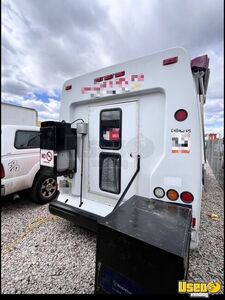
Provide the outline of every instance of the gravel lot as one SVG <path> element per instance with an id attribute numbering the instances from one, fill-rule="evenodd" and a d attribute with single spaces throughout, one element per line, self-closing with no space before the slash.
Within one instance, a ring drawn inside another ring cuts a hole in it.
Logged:
<path id="1" fill-rule="evenodd" d="M 78 227 L 70 222 L 52 215 L 48 211 L 48 205 L 40 206 L 29 201 L 28 197 L 25 192 L 19 200 L 13 201 L 12 197 L 2 198 L 1 204 L 2 208 L 1 239 L 1 246 L 2 252 L 1 261 L 2 265 L 1 280 L 1 294 L 7 294 L 93 294 L 94 290 L 96 235 L 84 229 Z M 224 271 L 223 267 L 224 263 L 224 198 L 223 191 L 219 186 L 214 176 L 210 167 L 208 165 L 207 172 L 207 192 L 203 192 L 202 207 L 202 217 L 200 241 L 200 246 L 198 250 L 191 251 L 190 255 L 189 270 L 189 279 L 196 281 L 210 281 L 214 279 L 218 281 L 222 284 L 224 281 L 223 275 Z M 212 213 L 219 214 L 219 220 L 213 220 L 208 216 Z M 223 285 L 221 292 L 223 294 Z"/>

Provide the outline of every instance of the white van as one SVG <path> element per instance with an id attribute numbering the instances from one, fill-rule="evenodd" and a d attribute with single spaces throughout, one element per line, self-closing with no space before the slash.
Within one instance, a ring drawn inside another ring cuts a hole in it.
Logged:
<path id="1" fill-rule="evenodd" d="M 197 247 L 200 218 L 201 199 L 205 167 L 203 110 L 209 75 L 208 65 L 209 61 L 207 54 L 192 60 L 183 48 L 173 48 L 144 57 L 109 67 L 66 81 L 63 86 L 60 113 L 60 120 L 77 129 L 76 168 L 70 176 L 58 177 L 59 189 L 60 193 L 57 199 L 51 202 L 49 208 L 51 213 L 56 214 L 73 221 L 92 230 L 97 230 L 97 223 L 98 219 L 106 216 L 121 203 L 136 195 L 192 207 L 192 235 L 191 248 Z"/>
<path id="2" fill-rule="evenodd" d="M 55 177 L 44 176 L 40 174 L 39 170 L 40 168 L 40 128 L 35 126 L 13 125 L 2 125 L 1 132 L 1 196 L 5 196 L 11 194 L 13 194 L 26 189 L 30 189 L 30 193 L 33 200 L 41 204 L 47 203 L 56 197 L 57 191 L 57 182 Z"/>

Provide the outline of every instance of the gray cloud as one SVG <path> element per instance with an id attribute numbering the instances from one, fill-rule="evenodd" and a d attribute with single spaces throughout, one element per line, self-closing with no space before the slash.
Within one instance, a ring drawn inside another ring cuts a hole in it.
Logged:
<path id="1" fill-rule="evenodd" d="M 133 58 L 166 48 L 177 46 L 185 47 L 193 56 L 198 55 L 215 46 L 222 45 L 223 37 L 223 0 L 217 0 L 213 1 L 209 0 L 201 0 L 197 1 L 193 0 L 185 1 L 176 0 L 146 1 L 125 1 L 126 4 L 122 4 L 122 1 L 115 0 L 118 6 L 119 17 L 114 20 L 119 23 L 121 30 L 120 29 L 119 43 L 120 47 L 114 47 L 113 55 L 115 60 L 125 60 L 128 58 Z M 111 49 L 118 41 L 117 32 L 113 31 L 111 35 L 112 37 L 109 42 Z M 121 9 L 119 12 L 119 6 Z"/>
<path id="2" fill-rule="evenodd" d="M 18 53 L 16 51 L 10 43 L 6 36 L 3 35 L 2 40 L 2 45 L 5 49 L 7 51 L 12 52 L 10 53 L 14 55 Z"/>
<path id="3" fill-rule="evenodd" d="M 219 112 L 223 112 L 224 106 L 224 102 L 219 99 L 213 99 L 211 100 L 206 102 L 206 103 L 204 108 L 206 113 L 210 114 L 211 113 Z"/>
<path id="4" fill-rule="evenodd" d="M 50 98 L 55 92 L 59 93 L 65 80 L 106 66 L 149 54 L 162 49 L 178 46 L 186 47 L 191 57 L 205 54 L 209 55 L 211 72 L 208 90 L 208 98 L 206 106 L 206 119 L 212 121 L 212 114 L 222 111 L 221 104 L 223 100 L 223 0 L 190 0 L 186 1 L 174 0 L 142 0 L 138 1 L 122 0 L 107 1 L 103 0 L 50 0 L 46 1 L 40 0 L 3 0 L 2 12 L 2 89 L 8 100 L 13 98 L 22 101 L 19 96 L 26 98 L 35 93 L 48 93 Z M 40 99 L 30 97 L 32 101 L 27 104 L 35 106 L 35 100 L 41 112 Z"/>
<path id="5" fill-rule="evenodd" d="M 3 10 L 5 15 L 3 27 L 5 30 L 3 37 L 3 52 L 6 57 L 5 64 L 6 69 L 16 58 L 24 58 L 22 62 L 18 61 L 16 64 L 20 66 L 17 77 L 28 79 L 35 86 L 45 86 L 47 81 L 46 90 L 56 88 L 60 90 L 64 81 L 69 78 L 87 72 L 92 68 L 93 70 L 102 65 L 101 58 L 97 52 L 97 40 L 102 24 L 107 18 L 107 13 L 97 1 L 74 1 L 48 0 L 43 7 L 43 1 L 39 0 L 33 1 L 19 0 L 17 1 L 4 1 L 3 6 Z M 13 52 L 14 56 L 11 54 L 7 52 Z M 24 53 L 19 55 L 19 51 Z M 8 90 L 8 85 L 4 91 Z M 13 27 L 18 24 L 17 28 Z"/>
<path id="6" fill-rule="evenodd" d="M 172 1 L 164 0 L 157 3 L 156 10 L 156 14 L 158 18 L 158 25 L 163 25 L 163 30 L 165 34 L 164 36 L 168 42 L 175 42 L 179 41 L 186 47 L 195 48 L 199 49 L 201 47 L 203 48 L 211 44 L 215 44 L 222 41 L 223 33 L 223 1 L 202 0 L 197 2 L 195 0 L 183 1 L 176 0 Z"/>
<path id="7" fill-rule="evenodd" d="M 25 95 L 30 91 L 28 86 L 27 85 L 22 83 L 23 82 L 17 82 L 11 79 L 8 79 L 3 82 L 2 92 L 7 93 L 15 94 L 16 95 Z"/>
<path id="8" fill-rule="evenodd" d="M 59 0 L 49 0 L 43 4 L 43 0 L 28 1 L 20 0 L 17 2 L 27 21 L 27 24 L 38 24 L 38 26 L 43 28 L 45 32 L 53 33 L 51 32 L 57 32 L 57 35 L 60 36 L 68 35 L 74 27 L 79 28 L 83 31 L 87 30 L 92 31 L 98 30 L 100 26 L 103 19 L 107 17 L 106 11 L 95 1 L 85 0 L 79 1 L 69 0 L 65 1 Z"/>

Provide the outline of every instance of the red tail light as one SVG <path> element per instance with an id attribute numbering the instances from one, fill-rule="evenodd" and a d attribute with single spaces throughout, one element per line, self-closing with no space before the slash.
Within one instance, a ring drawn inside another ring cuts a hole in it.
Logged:
<path id="1" fill-rule="evenodd" d="M 188 114 L 186 110 L 182 109 L 176 111 L 174 116 L 177 121 L 183 121 L 187 118 Z"/>
<path id="2" fill-rule="evenodd" d="M 194 198 L 192 194 L 188 192 L 184 191 L 186 192 L 182 192 L 180 196 L 181 200 L 185 203 L 189 203 L 193 202 Z"/>
<path id="3" fill-rule="evenodd" d="M 168 58 L 163 60 L 163 65 L 167 65 L 175 63 L 177 63 L 178 59 L 177 55 L 176 57 L 174 57 Z"/>
<path id="4" fill-rule="evenodd" d="M 1 179 L 5 177 L 5 173 L 3 165 L 1 163 Z"/>
<path id="5" fill-rule="evenodd" d="M 192 218 L 192 227 L 193 229 L 196 225 L 196 218 Z"/>
<path id="6" fill-rule="evenodd" d="M 69 85 L 65 87 L 65 90 L 71 90 L 72 89 L 72 85 Z"/>

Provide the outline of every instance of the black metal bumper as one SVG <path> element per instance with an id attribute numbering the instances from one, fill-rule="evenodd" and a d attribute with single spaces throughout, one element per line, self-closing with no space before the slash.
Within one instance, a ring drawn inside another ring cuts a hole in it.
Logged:
<path id="1" fill-rule="evenodd" d="M 97 232 L 98 228 L 98 221 L 104 218 L 100 216 L 80 209 L 79 209 L 56 200 L 53 200 L 49 205 L 49 212 L 53 214 L 61 217 L 73 222 L 78 225 L 85 228 L 91 230 L 89 231 Z"/>

